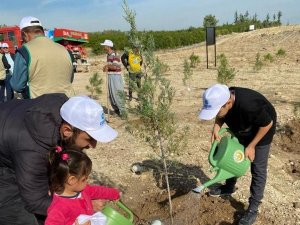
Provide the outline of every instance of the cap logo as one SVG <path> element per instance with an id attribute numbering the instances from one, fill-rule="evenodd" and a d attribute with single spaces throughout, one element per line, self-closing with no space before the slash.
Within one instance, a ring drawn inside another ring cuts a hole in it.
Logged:
<path id="1" fill-rule="evenodd" d="M 245 159 L 244 154 L 242 150 L 236 150 L 233 155 L 233 158 L 236 163 L 241 163 L 244 159 L 244 157 Z"/>
<path id="2" fill-rule="evenodd" d="M 102 127 L 105 123 L 105 116 L 103 111 L 100 115 L 100 126 Z"/>
<path id="3" fill-rule="evenodd" d="M 204 108 L 207 109 L 212 108 L 212 105 L 208 103 L 210 102 L 206 99 L 204 101 Z"/>
<path id="4" fill-rule="evenodd" d="M 30 22 L 33 24 L 37 24 L 41 23 L 37 20 L 35 20 Z"/>

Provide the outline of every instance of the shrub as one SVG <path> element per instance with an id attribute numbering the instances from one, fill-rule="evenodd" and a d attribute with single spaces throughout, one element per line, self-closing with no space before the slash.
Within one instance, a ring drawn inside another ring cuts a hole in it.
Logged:
<path id="1" fill-rule="evenodd" d="M 235 76 L 235 69 L 230 67 L 227 60 L 226 56 L 223 54 L 222 54 L 218 56 L 219 66 L 217 70 L 218 70 L 218 74 L 217 79 L 218 82 L 223 84 L 227 84 L 233 80 Z"/>
<path id="2" fill-rule="evenodd" d="M 200 59 L 199 56 L 195 55 L 194 52 L 193 52 L 189 58 L 190 60 L 190 65 L 193 69 L 194 68 L 200 63 Z"/>
<path id="3" fill-rule="evenodd" d="M 284 56 L 286 54 L 285 49 L 284 51 L 281 47 L 277 52 L 276 55 L 279 56 Z"/>
<path id="4" fill-rule="evenodd" d="M 265 55 L 264 56 L 264 61 L 266 61 L 273 62 L 274 60 L 273 61 L 273 56 L 269 53 Z"/>
<path id="5" fill-rule="evenodd" d="M 261 62 L 260 54 L 258 52 L 256 55 L 256 59 L 255 61 L 254 68 L 253 66 L 254 71 L 258 71 L 262 68 L 263 64 L 262 60 Z"/>

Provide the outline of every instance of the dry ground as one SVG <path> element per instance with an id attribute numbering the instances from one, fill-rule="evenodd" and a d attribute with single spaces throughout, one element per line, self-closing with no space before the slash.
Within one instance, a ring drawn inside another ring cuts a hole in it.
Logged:
<path id="1" fill-rule="evenodd" d="M 217 54 L 224 53 L 233 67 L 238 71 L 236 77 L 230 85 L 252 88 L 264 94 L 274 105 L 278 114 L 278 131 L 275 137 L 269 158 L 268 177 L 264 200 L 256 224 L 284 224 L 289 225 L 300 224 L 300 146 L 300 123 L 298 118 L 300 108 L 300 26 L 285 26 L 238 34 L 233 34 L 217 38 Z M 249 195 L 250 173 L 239 179 L 237 192 L 230 198 L 225 199 L 209 197 L 205 194 L 199 195 L 189 192 L 196 184 L 196 177 L 202 182 L 214 176 L 209 171 L 209 165 L 207 157 L 210 146 L 209 139 L 212 122 L 198 121 L 197 114 L 202 104 L 201 96 L 205 88 L 216 83 L 217 72 L 214 66 L 214 55 L 213 47 L 209 47 L 210 64 L 207 70 L 206 65 L 205 46 L 204 43 L 187 47 L 157 52 L 158 57 L 171 67 L 167 75 L 176 91 L 176 96 L 173 105 L 173 109 L 176 113 L 179 125 L 188 125 L 190 129 L 188 147 L 179 156 L 173 157 L 177 161 L 171 168 L 170 175 L 175 216 L 175 224 L 181 225 L 212 224 L 236 224 L 247 203 Z M 148 224 L 151 220 L 160 219 L 169 225 L 167 201 L 166 194 L 160 172 L 161 166 L 153 157 L 153 152 L 145 143 L 125 131 L 126 122 L 113 115 L 110 125 L 119 131 L 119 136 L 116 140 L 108 144 L 99 144 L 97 149 L 87 151 L 93 161 L 93 174 L 92 179 L 96 182 L 118 187 L 123 191 L 123 201 L 137 214 L 136 224 Z M 77 94 L 88 94 L 85 88 L 92 73 L 98 72 L 105 77 L 101 69 L 105 62 L 105 55 L 91 57 L 88 61 L 92 64 L 90 73 L 77 73 L 74 84 Z M 183 74 L 183 61 L 190 56 L 193 52 L 201 58 L 201 63 L 194 71 L 190 94 L 182 82 Z M 262 56 L 270 52 L 274 57 L 274 62 L 265 64 L 260 72 L 254 72 L 253 67 L 257 51 Z M 137 176 L 130 171 L 131 164 L 142 161 L 150 170 Z M 103 93 L 99 98 L 99 103 L 106 104 L 106 88 L 103 86 Z M 286 56 L 276 58 L 275 53 L 281 48 L 286 51 Z"/>

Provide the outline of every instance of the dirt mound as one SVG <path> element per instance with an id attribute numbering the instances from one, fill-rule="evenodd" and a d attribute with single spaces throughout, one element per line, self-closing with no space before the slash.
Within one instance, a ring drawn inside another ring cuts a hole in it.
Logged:
<path id="1" fill-rule="evenodd" d="M 174 225 L 213 225 L 217 224 L 222 225 L 238 224 L 238 222 L 244 213 L 245 205 L 234 198 L 230 196 L 226 197 L 211 197 L 207 194 L 201 195 L 190 192 L 187 194 L 179 197 L 172 200 L 173 208 Z M 152 221 L 158 219 L 162 221 L 166 225 L 171 225 L 169 214 L 169 207 L 165 200 L 161 201 L 163 196 L 168 197 L 165 195 L 152 196 L 152 199 L 147 199 L 147 204 L 143 205 L 141 210 L 148 213 L 138 215 L 143 219 L 138 221 L 136 224 L 141 225 L 148 225 Z M 266 217 L 264 211 L 259 213 L 260 223 L 263 224 L 274 224 L 274 220 Z"/>
<path id="2" fill-rule="evenodd" d="M 294 119 L 288 122 L 288 123 L 278 127 L 277 132 L 277 139 L 275 139 L 276 142 L 278 146 L 280 146 L 281 151 L 283 151 L 289 153 L 295 153 L 291 155 L 290 154 L 290 158 L 286 164 L 284 168 L 289 174 L 296 178 L 300 178 L 300 120 L 298 119 Z"/>
<path id="3" fill-rule="evenodd" d="M 280 145 L 282 146 L 282 150 L 288 152 L 300 153 L 300 119 L 294 119 L 288 122 L 288 123 L 281 126 L 277 129 L 277 134 L 279 135 L 280 139 Z"/>

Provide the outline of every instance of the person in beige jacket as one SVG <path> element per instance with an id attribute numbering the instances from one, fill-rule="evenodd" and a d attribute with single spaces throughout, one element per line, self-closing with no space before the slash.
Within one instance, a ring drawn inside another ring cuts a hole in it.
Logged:
<path id="1" fill-rule="evenodd" d="M 20 23 L 21 35 L 24 43 L 22 47 L 18 49 L 16 55 L 13 75 L 10 82 L 13 89 L 17 92 L 22 93 L 25 98 L 34 98 L 47 93 L 63 93 L 70 97 L 74 95 L 72 84 L 74 75 L 73 71 L 73 67 L 70 55 L 64 47 L 54 42 L 50 39 L 44 36 L 44 31 L 41 22 L 35 17 L 28 16 L 23 18 Z"/>

